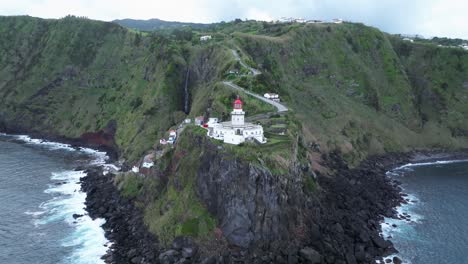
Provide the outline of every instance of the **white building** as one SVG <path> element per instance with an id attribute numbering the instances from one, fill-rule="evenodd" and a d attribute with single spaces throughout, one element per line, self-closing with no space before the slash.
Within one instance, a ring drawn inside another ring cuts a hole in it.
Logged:
<path id="1" fill-rule="evenodd" d="M 278 94 L 272 93 L 265 93 L 264 96 L 266 98 L 272 100 L 276 102 L 280 102 L 280 99 Z"/>
<path id="2" fill-rule="evenodd" d="M 200 41 L 207 41 L 212 39 L 212 36 L 210 35 L 205 35 L 200 37 Z"/>
<path id="3" fill-rule="evenodd" d="M 170 130 L 169 133 L 169 137 L 167 143 L 172 144 L 174 144 L 177 138 L 177 132 L 174 130 Z"/>
<path id="4" fill-rule="evenodd" d="M 213 127 L 219 122 L 218 118 L 209 118 L 207 123 L 208 127 Z"/>
<path id="5" fill-rule="evenodd" d="M 332 22 L 338 24 L 343 23 L 343 20 L 341 19 L 333 19 Z"/>
<path id="6" fill-rule="evenodd" d="M 202 125 L 204 121 L 204 117 L 202 116 L 198 116 L 197 118 L 196 116 L 194 121 L 196 125 Z"/>
<path id="7" fill-rule="evenodd" d="M 261 125 L 257 125 L 250 123 L 245 123 L 244 120 L 245 113 L 242 109 L 242 101 L 238 98 L 234 103 L 234 108 L 231 114 L 231 121 L 218 123 L 213 124 L 212 127 L 209 127 L 208 134 L 210 137 L 224 141 L 224 143 L 233 144 L 237 145 L 246 141 L 247 140 L 253 139 L 261 143 L 266 143 L 266 139 L 263 134 L 263 128 Z"/>
<path id="8" fill-rule="evenodd" d="M 144 163 L 143 161 L 142 167 L 145 168 L 150 168 L 154 166 L 154 162 L 150 161 L 145 161 Z"/>

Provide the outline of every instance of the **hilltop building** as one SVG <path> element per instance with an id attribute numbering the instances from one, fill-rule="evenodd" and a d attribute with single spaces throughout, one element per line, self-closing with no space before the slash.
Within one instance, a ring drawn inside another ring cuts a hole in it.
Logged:
<path id="1" fill-rule="evenodd" d="M 265 93 L 264 96 L 266 98 L 272 100 L 276 102 L 280 102 L 280 99 L 278 94 L 272 93 Z"/>
<path id="2" fill-rule="evenodd" d="M 244 122 L 245 113 L 242 108 L 243 104 L 239 98 L 234 101 L 234 108 L 231 114 L 231 121 L 218 123 L 210 122 L 208 129 L 208 136 L 216 139 L 221 140 L 225 143 L 237 145 L 242 143 L 248 140 L 255 140 L 261 143 L 266 143 L 266 139 L 263 134 L 263 126 Z M 214 119 L 211 121 L 215 121 Z"/>
<path id="3" fill-rule="evenodd" d="M 336 18 L 331 21 L 336 24 L 340 24 L 344 22 L 343 21 L 342 19 L 338 19 Z"/>
<path id="4" fill-rule="evenodd" d="M 212 36 L 210 35 L 204 35 L 206 36 L 201 36 L 200 39 L 200 41 L 207 41 L 212 39 Z"/>

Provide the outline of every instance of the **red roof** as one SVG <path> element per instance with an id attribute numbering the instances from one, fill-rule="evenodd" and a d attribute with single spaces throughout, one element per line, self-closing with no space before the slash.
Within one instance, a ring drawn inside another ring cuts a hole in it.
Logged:
<path id="1" fill-rule="evenodd" d="M 234 103 L 234 109 L 242 109 L 242 105 L 243 103 L 239 98 L 235 100 Z"/>

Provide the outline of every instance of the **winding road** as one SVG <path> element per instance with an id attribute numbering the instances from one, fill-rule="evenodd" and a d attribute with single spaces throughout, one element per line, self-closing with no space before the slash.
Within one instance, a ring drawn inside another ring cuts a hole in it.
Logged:
<path id="1" fill-rule="evenodd" d="M 268 99 L 262 96 L 249 91 L 235 84 L 230 81 L 223 81 L 223 85 L 224 84 L 234 89 L 240 90 L 245 93 L 265 102 L 272 105 L 277 108 L 277 112 L 279 113 L 288 111 L 288 108 L 282 104 L 278 102 Z"/>
<path id="2" fill-rule="evenodd" d="M 261 74 L 261 72 L 260 71 L 249 66 L 241 60 L 241 59 L 237 51 L 232 49 L 231 51 L 236 60 L 245 68 L 249 70 L 252 74 L 254 76 Z"/>
<path id="3" fill-rule="evenodd" d="M 251 92 L 244 88 L 237 85 L 230 81 L 223 81 L 223 84 L 233 89 L 239 90 L 258 99 L 276 107 L 278 113 L 285 112 L 289 110 L 286 106 L 280 103 L 264 97 L 258 94 Z M 233 55 L 238 62 L 245 68 L 249 70 L 252 74 L 254 76 L 261 74 L 261 72 L 260 71 L 249 66 L 242 61 L 239 55 L 236 50 L 231 50 Z"/>

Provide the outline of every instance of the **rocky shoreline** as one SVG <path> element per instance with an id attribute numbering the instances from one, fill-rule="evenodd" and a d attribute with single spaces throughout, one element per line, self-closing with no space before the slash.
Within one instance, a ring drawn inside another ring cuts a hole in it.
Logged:
<path id="1" fill-rule="evenodd" d="M 386 171 L 410 162 L 425 162 L 443 157 L 447 159 L 466 157 L 465 151 L 455 154 L 441 154 L 441 152 L 417 152 L 401 154 L 389 154 L 368 159 L 355 169 L 349 169 L 337 154 L 331 154 L 326 157 L 327 165 L 335 170 L 334 177 L 319 175 L 317 179 L 322 189 L 317 203 L 312 204 L 320 207 L 314 220 L 305 245 L 293 246 L 277 251 L 271 251 L 267 249 L 250 251 L 237 248 L 229 248 L 227 252 L 222 252 L 217 256 L 202 256 L 197 253 L 197 247 L 190 238 L 178 237 L 169 249 L 161 247 L 156 237 L 149 232 L 143 222 L 143 210 L 136 207 L 133 201 L 121 197 L 114 183 L 112 174 L 103 175 L 99 168 L 91 168 L 87 170 L 88 176 L 82 178 L 82 190 L 87 193 L 86 208 L 92 218 L 100 217 L 106 219 L 105 230 L 107 238 L 113 243 L 107 255 L 103 257 L 107 263 L 262 263 L 270 262 L 279 263 L 372 263 L 396 252 L 391 242 L 380 237 L 382 217 L 397 217 L 395 207 L 405 202 L 399 183 L 385 176 Z M 399 259 L 395 258 L 393 263 L 400 263 Z"/>
<path id="2" fill-rule="evenodd" d="M 103 258 L 106 263 L 155 263 L 158 256 L 159 246 L 157 238 L 148 231 L 143 221 L 143 211 L 135 206 L 132 201 L 122 197 L 117 189 L 114 185 L 114 174 L 109 174 L 103 175 L 101 168 L 93 167 L 86 170 L 87 176 L 81 178 L 82 191 L 87 193 L 86 202 L 86 208 L 91 218 L 104 218 L 107 222 L 102 226 L 105 232 L 106 238 L 110 240 L 112 244 L 109 249 L 107 254 Z"/>

